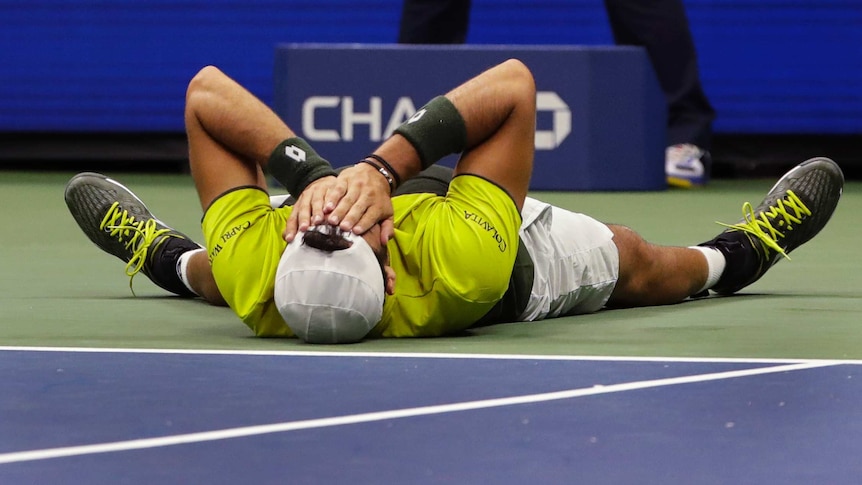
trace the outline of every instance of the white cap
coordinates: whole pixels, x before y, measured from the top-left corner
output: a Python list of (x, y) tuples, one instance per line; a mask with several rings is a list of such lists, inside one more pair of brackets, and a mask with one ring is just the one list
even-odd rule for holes
[[(287, 246), (282, 255), (277, 269), (274, 290), (274, 301), (281, 315), (296, 336), (307, 342), (325, 344), (358, 342), (381, 320), (385, 293), (385, 284), (380, 264), (369, 244), (362, 237), (347, 233), (342, 235), (353, 244), (349, 248), (330, 252), (313, 248), (302, 242), (305, 233), (300, 232), (292, 243)], [(321, 230), (313, 227), (308, 230)]]

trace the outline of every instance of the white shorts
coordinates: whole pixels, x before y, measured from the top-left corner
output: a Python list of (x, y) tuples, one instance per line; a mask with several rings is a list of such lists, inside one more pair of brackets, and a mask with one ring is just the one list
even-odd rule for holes
[(523, 205), (520, 236), (533, 260), (535, 269), (531, 297), (519, 321), (533, 321), (562, 316), (594, 312), (605, 306), (618, 279), (619, 271), (619, 255), (610, 229), (605, 225), (586, 215), (567, 211), (528, 197)]

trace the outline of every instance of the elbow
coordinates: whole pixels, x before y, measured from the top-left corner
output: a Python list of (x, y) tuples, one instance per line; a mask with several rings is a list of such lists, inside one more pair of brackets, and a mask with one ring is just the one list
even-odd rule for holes
[(512, 58), (504, 62), (501, 66), (505, 71), (512, 91), (518, 95), (523, 97), (533, 103), (535, 102), (536, 90), (535, 79), (530, 69), (519, 59)]
[(212, 91), (218, 80), (227, 76), (215, 66), (208, 65), (197, 72), (189, 82), (186, 92), (186, 105), (191, 104), (198, 98), (207, 93)]

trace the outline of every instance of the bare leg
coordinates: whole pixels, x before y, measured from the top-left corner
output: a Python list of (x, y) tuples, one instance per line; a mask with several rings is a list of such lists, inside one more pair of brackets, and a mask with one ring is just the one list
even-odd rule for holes
[(225, 306), (227, 305), (217, 286), (212, 273), (212, 270), (206, 250), (192, 255), (187, 268), (187, 273), (190, 285), (195, 292), (211, 304), (218, 306)]
[(615, 225), (608, 225), (614, 234), (614, 241), (619, 251), (620, 261), (620, 273), (618, 282), (608, 302), (610, 307), (629, 307), (670, 304), (679, 302), (699, 291), (707, 281), (708, 269), (706, 259), (702, 253), (694, 249), (679, 247), (660, 246), (648, 243), (639, 235), (627, 227)]
[[(214, 199), (228, 190), (242, 185), (257, 185), (266, 191), (267, 187), (261, 166), (280, 141), (295, 135), (271, 110), (246, 90), (216, 68), (210, 66), (203, 69), (193, 78), (188, 87), (186, 98), (185, 122), (189, 143), (191, 171), (203, 210), (208, 208)], [(214, 305), (227, 305), (215, 282), (207, 253), (201, 252), (192, 256), (187, 267), (187, 277), (190, 285), (196, 293)]]

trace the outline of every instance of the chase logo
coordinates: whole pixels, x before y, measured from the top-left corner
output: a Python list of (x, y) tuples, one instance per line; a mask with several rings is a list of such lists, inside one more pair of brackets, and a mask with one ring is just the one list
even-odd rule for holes
[(572, 122), (571, 112), (568, 105), (555, 92), (549, 91), (537, 92), (537, 112), (551, 111), (553, 123), (550, 130), (537, 130), (535, 136), (535, 148), (538, 150), (552, 150), (559, 146), (568, 136), (571, 132)]
[[(408, 97), (399, 97), (390, 113), (383, 113), (383, 98), (374, 95), (363, 104), (367, 109), (355, 109), (355, 98), (350, 96), (312, 96), (304, 100), (302, 107), (302, 131), (305, 138), (312, 142), (354, 142), (357, 125), (366, 127), (360, 131), (368, 133), (368, 141), (379, 142), (389, 137), (397, 127), (406, 121), (415, 122), (424, 115), (424, 110), (417, 112), (412, 99)], [(535, 136), (535, 146), (537, 150), (554, 150), (571, 134), (572, 120), (570, 108), (557, 93), (550, 91), (537, 92), (537, 109), (539, 113), (547, 111), (551, 112), (552, 125), (550, 129), (537, 130)]]

